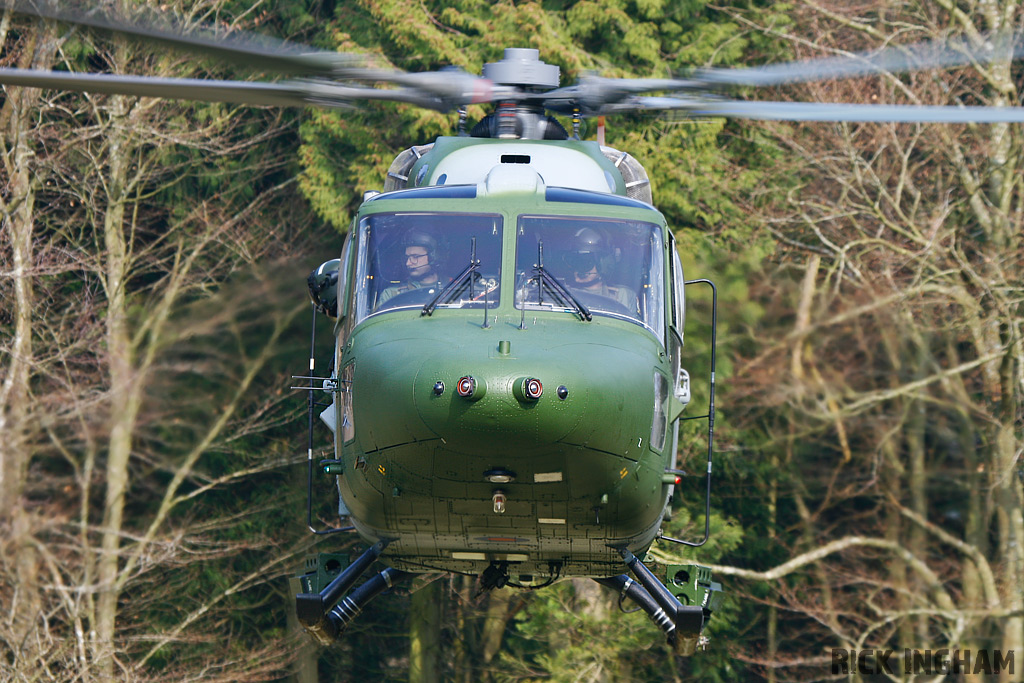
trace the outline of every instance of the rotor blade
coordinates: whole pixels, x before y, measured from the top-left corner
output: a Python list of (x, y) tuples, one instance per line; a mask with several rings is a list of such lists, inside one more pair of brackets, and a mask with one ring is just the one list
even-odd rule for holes
[(0, 0), (0, 6), (16, 12), (121, 34), (140, 39), (146, 43), (155, 43), (188, 52), (203, 54), (210, 57), (260, 70), (266, 70), (295, 75), (321, 75), (344, 76), (349, 69), (366, 67), (367, 60), (359, 55), (323, 51), (307, 46), (286, 43), (266, 36), (239, 32), (232, 35), (216, 35), (208, 31), (187, 33), (180, 27), (162, 29), (151, 26), (130, 23), (105, 15), (97, 8), (87, 11), (50, 0)]
[(383, 82), (410, 87), (425, 92), (445, 103), (451, 108), (469, 104), (491, 102), (501, 100), (519, 100), (524, 98), (524, 94), (518, 89), (511, 86), (499, 85), (488, 79), (470, 74), (457, 67), (450, 67), (436, 71), (412, 73), (394, 70), (368, 69), (350, 69), (346, 75), (351, 79), (369, 82)]
[(164, 78), (102, 74), (91, 74), (0, 68), (0, 83), (5, 85), (109, 94), (242, 104), (260, 106), (317, 106), (325, 108), (339, 108), (349, 106), (353, 102), (375, 100), (405, 102), (424, 107), (438, 109), (444, 107), (444, 103), (413, 90), (397, 89), (391, 90), (346, 86), (320, 81), (287, 81), (280, 83)]
[(938, 69), (989, 63), (998, 60), (1016, 60), (1024, 56), (1024, 38), (1019, 35), (1005, 38), (992, 38), (978, 48), (972, 48), (966, 40), (958, 39), (947, 43), (927, 42), (901, 46), (893, 46), (874, 52), (740, 69), (698, 69), (692, 77), (707, 85), (722, 86), (766, 86), (854, 78), (882, 73), (898, 73), (929, 69)]
[(1024, 107), (950, 106), (888, 105), (828, 103), (779, 102), (686, 99), (669, 97), (644, 97), (608, 106), (601, 113), (653, 110), (681, 110), (691, 116), (715, 116), (767, 120), (854, 122), (894, 122), (979, 123), (1024, 122)]
[(4, 68), (0, 70), (0, 84), (48, 89), (54, 89), (103, 94), (110, 94), (269, 106), (275, 105), (292, 106), (307, 106), (306, 100), (292, 88), (274, 83), (261, 83), (192, 79), (159, 78), (102, 74), (90, 74)]
[(306, 46), (285, 43), (265, 36), (240, 32), (222, 37), (208, 31), (194, 31), (187, 33), (181, 28), (172, 26), (169, 30), (112, 18), (96, 9), (89, 11), (59, 6), (52, 0), (0, 0), (0, 5), (18, 12), (120, 34), (256, 69), (299, 75), (314, 75), (395, 84), (422, 91), (419, 97), (406, 89), (406, 96), (367, 97), (366, 99), (396, 99), (443, 111), (466, 104), (516, 98), (519, 91), (507, 86), (497, 86), (490, 81), (456, 69), (419, 73), (413, 73), (368, 67), (368, 59), (359, 55), (322, 51)]
[(577, 107), (585, 114), (595, 113), (605, 105), (622, 101), (628, 97), (639, 93), (672, 90), (676, 91), (708, 88), (706, 83), (690, 79), (649, 79), (607, 78), (590, 75), (585, 75), (574, 85), (529, 95), (530, 99), (542, 104), (550, 110), (567, 114)]
[(877, 52), (740, 69), (699, 69), (688, 79), (637, 79), (585, 76), (575, 85), (532, 95), (532, 99), (555, 111), (569, 114), (577, 105), (585, 114), (606, 113), (605, 105), (626, 101), (630, 96), (648, 92), (704, 90), (730, 86), (770, 86), (795, 83), (854, 78), (882, 73), (894, 73), (934, 68), (947, 68), (990, 62), (999, 59), (1017, 59), (1024, 56), (1024, 39), (1019, 36), (989, 43), (978, 49), (973, 49), (963, 40), (940, 43), (931, 42), (885, 48)]

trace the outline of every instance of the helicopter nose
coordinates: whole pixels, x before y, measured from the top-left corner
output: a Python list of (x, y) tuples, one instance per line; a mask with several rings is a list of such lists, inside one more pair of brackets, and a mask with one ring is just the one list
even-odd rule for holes
[(512, 354), (508, 341), (477, 355), (466, 349), (450, 349), (422, 363), (413, 385), (413, 398), (418, 414), (430, 431), (440, 437), (448, 448), (478, 455), (483, 451), (516, 455), (560, 443), (577, 444), (628, 457), (640, 449), (650, 429), (653, 403), (650, 361), (631, 351), (603, 345), (579, 343), (541, 350), (525, 348)]

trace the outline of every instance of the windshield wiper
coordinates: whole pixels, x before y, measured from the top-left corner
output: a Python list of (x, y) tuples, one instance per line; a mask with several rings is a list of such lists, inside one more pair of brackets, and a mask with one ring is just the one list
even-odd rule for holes
[(538, 241), (538, 262), (533, 269), (538, 281), (538, 304), (542, 303), (540, 292), (541, 282), (548, 286), (563, 299), (563, 302), (568, 303), (575, 309), (576, 314), (580, 316), (581, 321), (592, 321), (593, 316), (588, 308), (583, 304), (560, 282), (543, 266), (543, 242)]
[(471, 258), (469, 264), (447, 285), (442, 289), (422, 308), (421, 315), (430, 316), (440, 303), (447, 303), (452, 294), (468, 280), (470, 297), (473, 298), (473, 286), (481, 261), (477, 258), (476, 247), (476, 236), (471, 238)]

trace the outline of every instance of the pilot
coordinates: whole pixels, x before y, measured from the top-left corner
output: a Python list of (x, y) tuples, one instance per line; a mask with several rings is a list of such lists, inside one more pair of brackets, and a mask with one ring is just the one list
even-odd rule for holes
[(440, 266), (439, 259), (439, 252), (437, 240), (430, 234), (421, 230), (411, 230), (404, 238), (402, 242), (404, 249), (404, 265), (407, 276), (406, 282), (388, 287), (379, 295), (378, 308), (382, 307), (385, 302), (400, 294), (414, 290), (438, 284), (439, 278), (437, 270)]
[(566, 282), (570, 291), (603, 296), (616, 301), (633, 314), (637, 313), (637, 301), (635, 293), (629, 287), (618, 285), (609, 285), (604, 282), (604, 274), (611, 259), (611, 251), (607, 246), (605, 238), (596, 229), (585, 227), (576, 231), (573, 238), (573, 246), (564, 259), (574, 275)]

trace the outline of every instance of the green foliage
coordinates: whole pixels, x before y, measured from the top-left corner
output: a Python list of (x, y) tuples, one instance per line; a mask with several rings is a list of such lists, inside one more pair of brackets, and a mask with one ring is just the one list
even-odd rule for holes
[(517, 614), (514, 631), (508, 634), (496, 680), (522, 681), (552, 680), (562, 682), (595, 678), (603, 674), (614, 680), (662, 680), (673, 670), (674, 657), (661, 631), (643, 613), (621, 614), (614, 605), (615, 597), (605, 588), (600, 595), (607, 603), (594, 611), (591, 593), (580, 595), (580, 582), (589, 583), (588, 578), (560, 583), (531, 597), (526, 608)]
[[(629, 600), (622, 602), (605, 588), (596, 597), (592, 591), (581, 591), (591, 580), (581, 579), (561, 583), (529, 596), (525, 606), (516, 616), (514, 629), (508, 633), (496, 680), (522, 681), (549, 680), (556, 681), (597, 680), (668, 680), (680, 675), (702, 680), (735, 680), (738, 667), (732, 663), (725, 647), (683, 658), (675, 656), (662, 631), (641, 611), (623, 613), (637, 607)], [(680, 554), (668, 543), (658, 543), (644, 561), (657, 572), (667, 563), (712, 563), (721, 561), (740, 546), (744, 533), (740, 524), (717, 513), (711, 517), (712, 541), (695, 553)], [(727, 593), (721, 610), (714, 615), (706, 632), (715, 641), (728, 642), (740, 622), (739, 599)], [(703, 525), (703, 510), (692, 520), (687, 506), (666, 527), (666, 534), (675, 536), (698, 537)]]
[[(571, 82), (586, 70), (609, 76), (661, 76), (683, 73), (688, 67), (736, 63), (752, 39), (733, 22), (702, 0), (670, 3), (662, 0), (589, 2), (560, 5), (498, 3), (493, 5), (471, 0), (452, 3), (395, 1), (361, 2), (338, 7), (335, 30), (328, 32), (337, 50), (375, 54), (398, 68), (410, 70), (436, 69), (451, 64), (478, 74), (485, 62), (500, 60), (504, 46), (538, 48), (542, 60), (561, 66), (563, 83)], [(629, 152), (643, 162), (651, 176), (656, 203), (675, 226), (696, 226), (706, 231), (739, 230), (738, 239), (747, 239), (752, 231), (744, 223), (745, 209), (736, 198), (754, 195), (760, 173), (743, 165), (760, 151), (747, 144), (726, 144), (737, 136), (720, 121), (676, 122), (661, 117), (631, 116), (609, 120), (608, 143)], [(456, 115), (425, 111), (407, 105), (378, 104), (351, 111), (309, 113), (301, 129), (302, 190), (320, 216), (344, 232), (365, 190), (381, 188), (388, 165), (400, 150), (455, 132)], [(470, 118), (482, 117), (483, 109), (472, 106)]]

